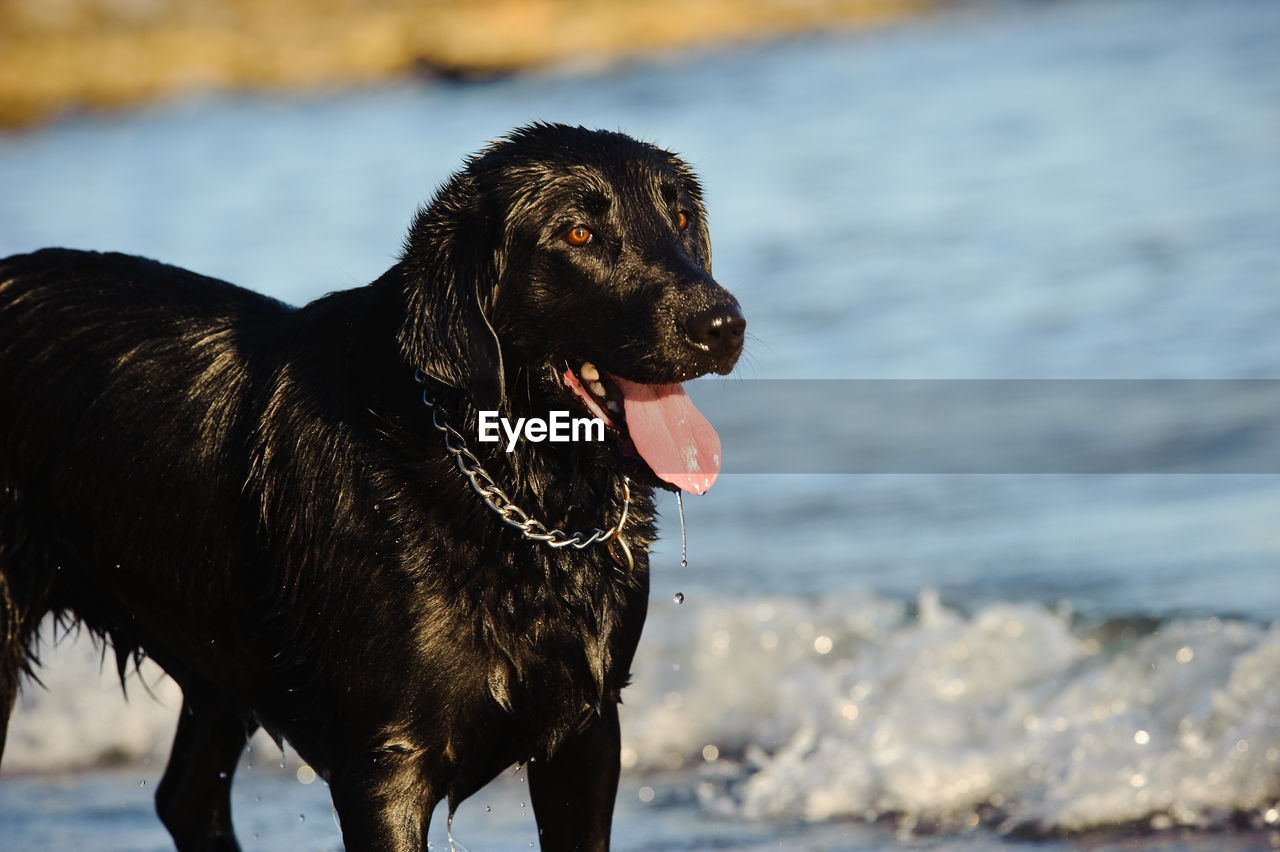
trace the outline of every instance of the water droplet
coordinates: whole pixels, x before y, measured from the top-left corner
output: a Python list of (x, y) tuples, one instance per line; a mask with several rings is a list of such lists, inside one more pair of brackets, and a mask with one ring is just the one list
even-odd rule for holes
[(492, 809), (491, 806), (487, 805), (485, 807), (485, 811), (486, 813), (490, 813)]
[(305, 814), (299, 814), (298, 818), (300, 822), (305, 822)]
[(140, 781), (139, 786), (141, 788), (145, 788), (147, 783), (145, 779), (144, 779)]
[(218, 773), (218, 777), (225, 780), (227, 778), (227, 774), (225, 771), (221, 771)]
[(673, 600), (676, 605), (682, 605), (685, 600), (685, 596), (682, 592), (678, 592), (673, 596)]

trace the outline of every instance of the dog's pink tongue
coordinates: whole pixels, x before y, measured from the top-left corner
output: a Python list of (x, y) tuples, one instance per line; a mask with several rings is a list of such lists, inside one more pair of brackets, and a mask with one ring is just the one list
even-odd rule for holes
[(697, 409), (679, 383), (653, 385), (636, 383), (614, 377), (610, 377), (622, 391), (627, 428), (631, 439), (640, 455), (659, 478), (684, 490), (697, 494), (704, 493), (712, 486), (721, 468), (721, 444), (717, 433)]

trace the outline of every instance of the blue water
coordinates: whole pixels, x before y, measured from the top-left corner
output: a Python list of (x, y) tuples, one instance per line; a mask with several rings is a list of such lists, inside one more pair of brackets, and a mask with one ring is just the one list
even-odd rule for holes
[[(738, 296), (750, 321), (747, 357), (729, 383), (765, 379), (1280, 379), (1280, 5), (1266, 0), (995, 3), (865, 33), (827, 35), (637, 63), (599, 74), (549, 73), (459, 87), (404, 84), (294, 98), (210, 96), (0, 136), (0, 256), (51, 244), (139, 252), (299, 302), (372, 280), (393, 261), (411, 214), (468, 154), (514, 125), (541, 118), (623, 130), (677, 150), (696, 166), (708, 191), (717, 278)], [(1280, 820), (1280, 480), (1275, 473), (940, 475), (726, 474), (708, 496), (686, 501), (690, 567), (681, 568), (674, 502), (663, 504), (666, 536), (655, 556), (653, 615), (627, 705), (621, 848), (982, 849), (1017, 831), (1092, 831), (1089, 848), (1269, 848)], [(22, 699), (0, 787), (0, 819), (22, 848), (164, 848), (147, 812), (172, 709), (115, 699), (112, 685), (83, 686), (97, 658), (70, 642), (64, 661)], [(302, 789), (288, 771), (236, 806), (270, 848), (338, 844), (320, 783)], [(515, 778), (502, 806), (454, 824), (469, 848), (528, 848)], [(138, 761), (122, 775), (14, 776), (14, 771), (82, 768), (112, 751)], [(815, 435), (866, 415), (832, 401), (812, 400)], [(758, 417), (724, 426), (725, 446), (768, 426), (767, 395)], [(1038, 417), (1025, 422), (1020, 439), (1052, 450), (1061, 438)], [(1161, 442), (1142, 447), (1142, 422), (1128, 415), (1116, 432), (1159, 463)], [(1117, 824), (1157, 830), (1145, 840), (1113, 840)], [(1238, 812), (1244, 833), (1201, 835), (1228, 826)], [(64, 834), (40, 835), (56, 813)]]

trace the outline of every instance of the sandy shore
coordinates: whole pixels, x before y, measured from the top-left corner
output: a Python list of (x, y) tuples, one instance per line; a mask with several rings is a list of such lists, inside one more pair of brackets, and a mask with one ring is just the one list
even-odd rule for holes
[(199, 90), (300, 90), (357, 85), (394, 77), (469, 79), (565, 64), (595, 66), (645, 54), (701, 45), (759, 40), (825, 29), (867, 26), (914, 14), (937, 4), (935, 0), (578, 0), (253, 0), (8, 0), (0, 5), (0, 126), (20, 126), (81, 109), (109, 109)]

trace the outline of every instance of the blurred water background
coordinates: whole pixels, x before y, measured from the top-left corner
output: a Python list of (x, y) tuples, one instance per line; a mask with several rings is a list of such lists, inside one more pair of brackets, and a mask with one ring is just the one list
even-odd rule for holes
[[(521, 122), (555, 120), (623, 130), (681, 152), (707, 186), (718, 279), (737, 294), (750, 321), (748, 355), (734, 376), (703, 387), (734, 398), (733, 416), (720, 423), (731, 472), (735, 445), (756, 454), (704, 497), (686, 501), (690, 565), (682, 569), (674, 503), (665, 502), (649, 625), (624, 706), (624, 776), (614, 846), (637, 852), (680, 849), (979, 850), (1046, 836), (1039, 849), (1260, 849), (1280, 847), (1280, 473), (1220, 465), (1242, 442), (1275, 428), (1274, 396), (1230, 395), (1186, 414), (1206, 439), (1179, 445), (1177, 411), (1152, 425), (1142, 405), (1105, 405), (1081, 415), (1117, 466), (940, 473), (926, 465), (864, 473), (840, 440), (809, 439), (802, 473), (768, 458), (778, 386), (816, 379), (787, 412), (821, 435), (864, 426), (877, 412), (837, 389), (857, 381), (1259, 380), (1280, 380), (1280, 5), (1268, 0), (1076, 0), (979, 4), (866, 32), (833, 34), (454, 85), (392, 83), (310, 96), (207, 95), (0, 136), (0, 256), (50, 245), (133, 251), (230, 280), (295, 303), (372, 280), (393, 261), (412, 212), (467, 154)], [(5, 849), (169, 849), (150, 804), (180, 701), (153, 667), (131, 682), (129, 702), (88, 641), (66, 637), (18, 706), (0, 779), (0, 835)], [(291, 755), (256, 741), (238, 775), (235, 818), (246, 849), (340, 848), (325, 789)], [(453, 834), (470, 849), (524, 849), (537, 840), (516, 772), (461, 807)], [(1034, 406), (1010, 407), (1001, 422), (1030, 452), (1061, 453), (1063, 437)], [(946, 418), (918, 434), (922, 453), (948, 441)]]

